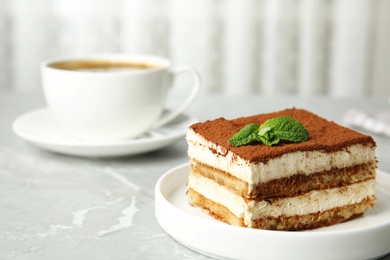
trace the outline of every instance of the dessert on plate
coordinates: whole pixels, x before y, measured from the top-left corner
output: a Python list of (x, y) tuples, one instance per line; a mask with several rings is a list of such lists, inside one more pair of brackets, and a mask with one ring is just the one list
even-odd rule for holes
[(271, 113), (239, 118), (231, 120), (221, 118), (191, 125), (187, 131), (188, 153), (190, 160), (190, 173), (187, 185), (187, 197), (190, 204), (206, 210), (212, 217), (236, 226), (274, 230), (299, 230), (312, 229), (337, 224), (363, 215), (366, 210), (374, 206), (376, 199), (375, 192), (376, 162), (375, 151), (376, 145), (372, 137), (357, 132), (334, 123), (305, 110), (293, 108)]

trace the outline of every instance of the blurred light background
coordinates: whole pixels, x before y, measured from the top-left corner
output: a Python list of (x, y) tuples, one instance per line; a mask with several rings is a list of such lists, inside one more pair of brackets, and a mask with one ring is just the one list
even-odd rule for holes
[(351, 97), (368, 96), (390, 96), (390, 1), (386, 0), (0, 0), (0, 90), (13, 90), (22, 92), (40, 91), (39, 63), (46, 58), (68, 54), (106, 52), (145, 53), (168, 57), (175, 63), (185, 63), (193, 66), (201, 73), (204, 83), (203, 94), (220, 92), (230, 95), (257, 93), (264, 95), (285, 95)]

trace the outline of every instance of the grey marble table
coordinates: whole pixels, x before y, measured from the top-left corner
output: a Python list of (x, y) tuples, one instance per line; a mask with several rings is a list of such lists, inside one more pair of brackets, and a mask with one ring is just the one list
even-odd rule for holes
[[(161, 150), (134, 156), (115, 158), (81, 158), (52, 153), (38, 148), (17, 137), (12, 131), (11, 124), (16, 117), (28, 111), (46, 106), (40, 93), (26, 94), (0, 93), (0, 259), (157, 259), (209, 259), (176, 242), (160, 228), (154, 217), (154, 187), (159, 177), (173, 167), (188, 161), (186, 153), (187, 147), (184, 139)], [(222, 116), (228, 118), (267, 112), (292, 107), (305, 108), (331, 120), (341, 123), (343, 114), (351, 107), (372, 110), (390, 109), (387, 98), (341, 99), (284, 97), (268, 98), (260, 96), (228, 97), (217, 95), (199, 97), (186, 112), (202, 121)], [(390, 174), (390, 139), (376, 135), (372, 135), (377, 143), (378, 168)], [(383, 259), (390, 259), (389, 255)]]

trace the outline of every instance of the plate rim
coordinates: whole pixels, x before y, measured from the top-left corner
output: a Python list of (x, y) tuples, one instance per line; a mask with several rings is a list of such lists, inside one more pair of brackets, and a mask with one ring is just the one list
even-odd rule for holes
[[(189, 163), (187, 162), (170, 169), (161, 176), (157, 182), (155, 188), (155, 216), (160, 226), (172, 237), (180, 243), (191, 249), (206, 255), (215, 257), (215, 254), (208, 252), (184, 242), (179, 238), (172, 235), (165, 225), (164, 221), (159, 214), (161, 210), (159, 207), (163, 207), (157, 203), (164, 203), (168, 210), (173, 211), (178, 217), (183, 216), (190, 221), (188, 222), (195, 221), (201, 225), (212, 226), (216, 229), (226, 229), (233, 233), (242, 233), (250, 235), (266, 235), (272, 237), (277, 237), (285, 239), (297, 239), (304, 240), (309, 238), (318, 239), (328, 239), (335, 236), (342, 237), (349, 237), (362, 232), (372, 234), (376, 233), (385, 228), (390, 230), (390, 220), (387, 222), (377, 224), (379, 225), (359, 227), (358, 229), (340, 230), (333, 230), (329, 231), (318, 229), (313, 232), (311, 230), (305, 231), (279, 231), (254, 229), (232, 226), (225, 223), (215, 222), (208, 219), (203, 219), (177, 207), (170, 202), (161, 192), (161, 186), (164, 180), (177, 173), (184, 170), (189, 167)], [(390, 184), (390, 175), (382, 171), (377, 169), (377, 175), (380, 175), (379, 179), (385, 178)], [(377, 252), (379, 253), (371, 256), (375, 258), (386, 255), (390, 253), (390, 249), (387, 248), (388, 252)], [(171, 193), (178, 189), (183, 184), (180, 184), (171, 189)]]

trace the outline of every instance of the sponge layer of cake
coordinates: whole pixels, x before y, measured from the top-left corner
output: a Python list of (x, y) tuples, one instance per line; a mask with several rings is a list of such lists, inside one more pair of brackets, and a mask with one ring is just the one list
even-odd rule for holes
[[(293, 176), (271, 180), (267, 182), (251, 185), (235, 177), (224, 171), (219, 170), (204, 164), (200, 163), (195, 160), (191, 160), (191, 171), (210, 179), (230, 190), (240, 196), (247, 198), (257, 199), (292, 196), (301, 194), (316, 189), (326, 189), (348, 185), (367, 180), (374, 179), (376, 174), (376, 162), (374, 161), (363, 164), (341, 168), (334, 168), (328, 171), (324, 171), (310, 174), (297, 174)], [(254, 187), (250, 190), (248, 187)]]

